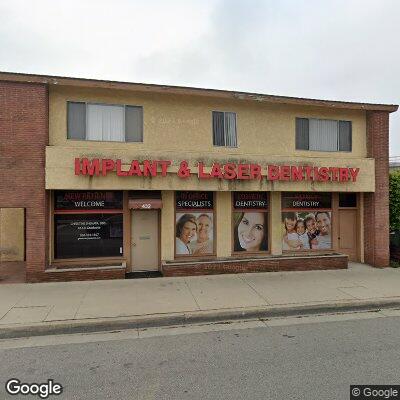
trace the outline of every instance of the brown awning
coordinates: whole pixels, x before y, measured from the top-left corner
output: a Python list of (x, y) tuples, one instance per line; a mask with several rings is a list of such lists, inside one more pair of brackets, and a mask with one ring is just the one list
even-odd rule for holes
[(154, 209), (161, 209), (162, 207), (162, 200), (160, 199), (129, 199), (129, 209), (139, 209), (143, 210)]

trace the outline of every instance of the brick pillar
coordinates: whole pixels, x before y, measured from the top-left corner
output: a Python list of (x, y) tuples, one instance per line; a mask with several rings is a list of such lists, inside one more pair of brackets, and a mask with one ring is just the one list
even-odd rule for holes
[(45, 190), (45, 149), (48, 142), (48, 90), (45, 84), (37, 84), (6, 82), (0, 82), (0, 207), (16, 207), (25, 208), (25, 230), (26, 252), (25, 257), (26, 263), (27, 281), (34, 280), (35, 274), (39, 275), (44, 271), (48, 258), (48, 196)]
[(375, 159), (375, 193), (364, 193), (364, 250), (365, 262), (376, 267), (387, 267), (389, 264), (389, 112), (376, 112), (372, 111), (367, 113), (367, 156)]

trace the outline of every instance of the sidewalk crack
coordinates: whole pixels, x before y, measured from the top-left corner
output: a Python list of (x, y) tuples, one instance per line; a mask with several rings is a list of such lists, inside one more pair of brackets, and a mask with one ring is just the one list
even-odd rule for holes
[(78, 313), (82, 304), (90, 289), (90, 287), (89, 285), (86, 291), (83, 295), (80, 301), (78, 306), (77, 307), (75, 314), (74, 312), (73, 320), (75, 320)]
[(192, 291), (191, 290), (191, 289), (186, 280), (185, 278), (184, 281), (192, 297), (195, 302), (198, 309), (199, 310), (201, 310), (200, 306), (197, 301), (197, 300), (194, 295)]
[(261, 298), (265, 301), (267, 305), (271, 305), (271, 303), (263, 296), (245, 279), (240, 275), (238, 275), (239, 279), (240, 279), (246, 284)]

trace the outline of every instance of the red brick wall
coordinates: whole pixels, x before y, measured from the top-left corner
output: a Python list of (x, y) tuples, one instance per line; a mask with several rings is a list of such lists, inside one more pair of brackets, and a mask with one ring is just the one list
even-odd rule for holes
[(25, 208), (26, 254), (26, 266), (27, 278), (29, 282), (31, 274), (44, 270), (47, 262), (48, 224), (48, 197), (45, 190), (45, 148), (48, 143), (48, 91), (46, 85), (37, 84), (6, 82), (0, 82), (0, 207), (18, 207)]
[(94, 268), (81, 271), (73, 271), (51, 272), (46, 272), (30, 273), (30, 282), (54, 282), (77, 281), (98, 280), (121, 279), (125, 279), (125, 269), (109, 269), (99, 270)]
[(339, 269), (346, 269), (348, 265), (348, 256), (338, 255), (327, 256), (321, 257), (317, 255), (306, 257), (274, 257), (262, 259), (242, 260), (237, 260), (230, 262), (213, 262), (185, 264), (174, 263), (169, 266), (167, 263), (162, 265), (162, 274), (165, 276), (186, 276), (199, 275), (245, 273), (253, 272), (294, 271), (320, 270)]
[(387, 267), (389, 264), (389, 162), (389, 112), (367, 112), (367, 156), (375, 159), (375, 193), (364, 193), (364, 246), (365, 262), (376, 267)]

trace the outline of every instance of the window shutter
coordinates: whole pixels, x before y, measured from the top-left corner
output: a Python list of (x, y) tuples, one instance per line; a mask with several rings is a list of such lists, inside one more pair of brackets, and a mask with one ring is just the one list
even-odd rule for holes
[(309, 150), (309, 120), (306, 118), (296, 118), (296, 149), (299, 150)]
[(213, 114), (213, 144), (216, 146), (225, 146), (224, 127), (224, 113), (222, 112), (217, 112), (213, 111), (212, 116)]
[(125, 106), (125, 140), (128, 142), (143, 142), (143, 108), (136, 106)]
[(79, 102), (67, 102), (67, 138), (72, 139), (85, 140), (86, 136), (86, 104)]
[(352, 151), (352, 125), (351, 121), (339, 121), (339, 151)]

